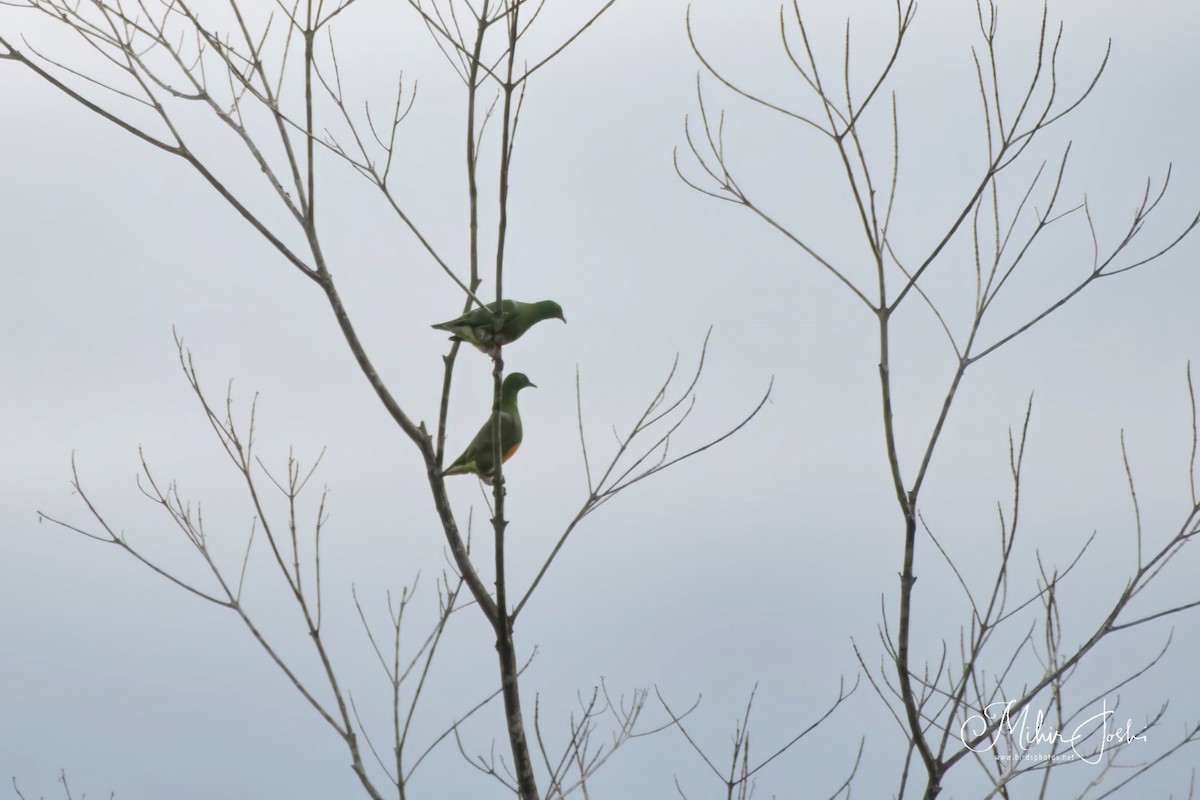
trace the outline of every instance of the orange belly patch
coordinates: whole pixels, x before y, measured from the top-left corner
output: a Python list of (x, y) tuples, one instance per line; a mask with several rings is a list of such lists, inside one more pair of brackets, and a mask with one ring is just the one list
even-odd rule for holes
[(502, 462), (506, 462), (516, 453), (520, 446), (520, 443), (514, 445), (502, 454)]

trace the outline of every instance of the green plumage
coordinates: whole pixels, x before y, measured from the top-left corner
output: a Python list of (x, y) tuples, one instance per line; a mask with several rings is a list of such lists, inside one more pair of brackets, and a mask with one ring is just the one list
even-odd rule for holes
[(500, 305), (494, 302), (482, 308), (477, 307), (456, 319), (433, 325), (433, 328), (446, 331), (452, 334), (451, 338), (469, 343), (484, 353), (491, 354), (495, 348), (503, 346), (517, 340), (532, 326), (543, 320), (555, 318), (565, 321), (561, 305), (551, 300), (529, 303), (504, 299)]
[[(516, 451), (522, 441), (523, 431), (517, 403), (517, 395), (521, 389), (536, 386), (522, 373), (510, 373), (504, 380), (501, 390), (501, 399), (499, 419), (502, 462), (506, 462)], [(444, 476), (462, 474), (477, 474), (486, 484), (491, 485), (495, 474), (494, 461), (494, 428), (497, 415), (489, 415), (488, 419), (461, 455), (443, 472)]]

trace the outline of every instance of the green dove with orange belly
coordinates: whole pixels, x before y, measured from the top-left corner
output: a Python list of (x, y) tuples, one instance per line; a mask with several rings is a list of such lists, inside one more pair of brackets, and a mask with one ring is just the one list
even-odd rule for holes
[(466, 474), (475, 474), (488, 485), (492, 484), (495, 474), (494, 449), (494, 431), (498, 419), (502, 462), (507, 462), (521, 445), (523, 434), (517, 397), (521, 389), (536, 386), (523, 373), (515, 372), (506, 376), (502, 385), (499, 416), (492, 414), (461, 455), (447, 468), (442, 472), (443, 476)]
[(482, 307), (477, 307), (456, 319), (432, 325), (434, 329), (443, 330), (452, 334), (451, 339), (467, 342), (486, 354), (490, 354), (496, 349), (519, 339), (534, 325), (544, 320), (555, 318), (565, 321), (563, 310), (557, 302), (550, 300), (529, 303), (512, 300), (504, 300), (499, 304), (494, 302)]

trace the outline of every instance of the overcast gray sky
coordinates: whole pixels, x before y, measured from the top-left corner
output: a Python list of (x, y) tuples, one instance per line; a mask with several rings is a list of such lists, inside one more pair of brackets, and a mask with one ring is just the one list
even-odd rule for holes
[[(260, 456), (279, 466), (291, 445), (306, 464), (328, 448), (317, 479), (332, 490), (323, 552), (327, 629), (361, 709), (379, 709), (387, 692), (349, 598), (353, 582), (377, 624), (385, 619), (383, 596), (422, 574), (409, 642), (432, 620), (434, 577), (446, 562), (419, 457), (362, 380), (321, 296), (188, 168), (84, 110), (12, 62), (0, 61), (1, 434), (0, 527), (0, 799), (15, 775), (28, 796), (52, 796), (62, 767), (75, 791), (125, 800), (350, 797), (360, 790), (342, 746), (229, 613), (184, 594), (119, 551), (37, 521), (38, 510), (82, 525), (88, 516), (68, 485), (73, 451), (86, 489), (113, 525), (180, 574), (203, 577), (178, 531), (137, 492), (138, 451), (203, 509), (215, 548), (235, 565), (252, 514), (175, 361), (172, 325), (185, 340), (214, 399), (231, 379), (240, 411), (258, 394)], [(613, 694), (655, 685), (679, 707), (704, 695), (688, 729), (723, 760), (738, 714), (757, 683), (753, 751), (765, 756), (807, 726), (859, 672), (851, 639), (877, 668), (882, 601), (893, 624), (903, 534), (882, 451), (874, 318), (810, 258), (745, 210), (698, 195), (676, 178), (671, 157), (696, 106), (696, 68), (684, 30), (684, 2), (621, 3), (529, 84), (515, 156), (506, 296), (560, 300), (570, 324), (536, 328), (506, 355), (540, 387), (521, 396), (527, 440), (506, 469), (512, 580), (525, 585), (586, 495), (573, 392), (578, 366), (590, 453), (600, 461), (653, 395), (677, 353), (689, 369), (714, 326), (695, 411), (673, 448), (702, 443), (746, 415), (774, 376), (772, 402), (736, 438), (619, 496), (581, 524), (519, 621), (519, 649), (539, 652), (522, 685), (528, 716), (538, 694), (545, 727), (561, 740), (577, 695), (604, 679)], [(1164, 541), (1186, 517), (1191, 427), (1184, 366), (1197, 355), (1198, 237), (1143, 270), (1101, 282), (969, 374), (930, 472), (921, 511), (974, 585), (983, 585), (997, 545), (996, 503), (1009, 504), (1008, 437), (1035, 391), (1014, 596), (1034, 587), (1033, 548), (1061, 567), (1094, 530), (1098, 538), (1064, 597), (1068, 646), (1087, 636), (1135, 563), (1134, 520), (1118, 439), (1123, 429), (1147, 543)], [(1050, 18), (1066, 20), (1059, 91), (1078, 92), (1113, 37), (1109, 67), (1090, 100), (1031, 151), (1029, 169), (1073, 142), (1063, 203), (1089, 198), (1102, 248), (1119, 237), (1145, 185), (1173, 163), (1172, 188), (1134, 253), (1157, 250), (1200, 208), (1200, 156), (1195, 148), (1198, 9), (1187, 2), (1071, 2), (1053, 3)], [(359, 177), (330, 161), (322, 210), (332, 270), (378, 368), (415, 420), (435, 421), (445, 338), (427, 326), (457, 313), (462, 295)], [(413, 14), (396, 4), (360, 0), (335, 29), (352, 91), (383, 103), (396, 72), (420, 86), (400, 135), (399, 194), (417, 224), (457, 268), (466, 263), (461, 87)], [(923, 2), (895, 74), (902, 152), (894, 241), (916, 252), (944, 227), (984, 153), (971, 47), (978, 44), (971, 3)], [(727, 93), (706, 77), (707, 103), (726, 110), (726, 149), (747, 193), (854, 270), (870, 266), (830, 145)], [(889, 797), (897, 785), (905, 741), (888, 711), (865, 684), (825, 725), (759, 775), (762, 796), (827, 797), (848, 772), (861, 736), (867, 741), (856, 796)], [(777, 8), (770, 2), (699, 0), (691, 10), (696, 37), (733, 76), (782, 103), (803, 97), (779, 47)], [(934, 320), (917, 302), (898, 321), (895, 361), (902, 462), (911, 474), (954, 361)], [(417, 722), (424, 743), (493, 688), (496, 658), (481, 617), (469, 608), (452, 623), (430, 695)], [(694, 799), (720, 788), (680, 735), (667, 732), (630, 744), (600, 773), (593, 797), (672, 797), (674, 775)], [(1142, 683), (1120, 690), (1120, 715), (1139, 722), (1171, 704), (1146, 753), (1200, 717), (1193, 680), (1200, 639), (1194, 614), (1174, 618), (1172, 650)], [(1038, 309), (1089, 268), (1091, 237), (1078, 219), (1038, 250), (991, 332)], [(918, 658), (934, 660), (968, 618), (957, 583), (926, 538), (919, 542), (914, 642)], [(816, 48), (837, 60), (848, 13), (862, 77), (878, 64), (893, 16), (886, 1), (811, 10)], [(1170, 621), (1111, 641), (1078, 676), (1078, 703), (1117, 680), (1173, 631)], [(250, 576), (249, 600), (305, 676), (317, 669), (264, 557)], [(470, 351), (460, 357), (448, 449), (461, 448), (487, 413), (490, 385), (486, 358)], [(505, 796), (447, 744), (414, 779), (413, 790), (435, 797)], [(1041, 8), (1015, 1), (1001, 5), (1005, 91), (1026, 81)], [(66, 63), (89, 63), (83, 47), (18, 10), (0, 10), (0, 35), (16, 41), (21, 30)], [(1141, 602), (1147, 611), (1194, 599), (1196, 554), (1186, 550)], [(209, 127), (196, 128), (202, 148), (265, 210), (258, 172)], [(1187, 750), (1131, 790), (1130, 798), (1182, 793), (1196, 756)], [(960, 309), (974, 273), (964, 248), (948, 254), (931, 288)], [(498, 704), (465, 728), (468, 753), (507, 750)], [(474, 479), (449, 484), (460, 518), (487, 519)], [(1091, 781), (1096, 768), (1076, 763), (1061, 769), (1061, 797)], [(867, 135), (886, 165), (887, 115)], [(972, 796), (975, 767), (963, 764), (953, 796)], [(558, 31), (573, 15), (562, 5), (545, 25)]]

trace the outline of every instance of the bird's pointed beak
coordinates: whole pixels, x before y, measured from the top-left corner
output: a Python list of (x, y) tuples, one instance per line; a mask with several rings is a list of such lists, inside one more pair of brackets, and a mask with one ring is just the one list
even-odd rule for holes
[(532, 388), (538, 388), (537, 385), (531, 382), (527, 385)]

